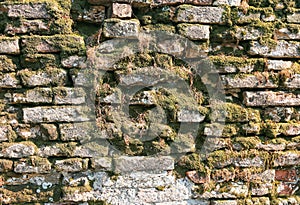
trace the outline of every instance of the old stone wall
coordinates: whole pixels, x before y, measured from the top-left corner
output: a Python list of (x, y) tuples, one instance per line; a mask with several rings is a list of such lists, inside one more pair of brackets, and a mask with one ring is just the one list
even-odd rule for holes
[[(0, 0), (0, 204), (76, 204), (197, 205), (273, 205), (300, 204), (300, 122), (300, 2), (296, 0)], [(216, 107), (212, 105), (214, 94), (220, 94)], [(205, 80), (211, 75), (217, 81)]]

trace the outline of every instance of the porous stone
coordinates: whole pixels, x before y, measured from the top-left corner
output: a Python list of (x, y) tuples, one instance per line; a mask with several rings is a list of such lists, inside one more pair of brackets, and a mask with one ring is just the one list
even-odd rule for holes
[(261, 45), (259, 42), (255, 41), (252, 43), (250, 49), (249, 54), (252, 55), (258, 55), (268, 57), (287, 58), (299, 58), (300, 56), (300, 46), (299, 42), (290, 41), (286, 41), (280, 40), (281, 41), (277, 41), (277, 45), (274, 48), (270, 46), (266, 45)]
[(56, 68), (46, 68), (45, 70), (31, 71), (27, 69), (21, 71), (17, 74), (20, 76), (22, 83), (26, 86), (32, 87), (37, 86), (62, 85), (66, 84), (67, 78), (67, 73), (65, 70)]
[(57, 54), (28, 54), (20, 56), (21, 62), (20, 60), (20, 65), (24, 68), (30, 68), (33, 70), (37, 70), (43, 68), (57, 68), (60, 66), (59, 59), (59, 55)]
[(48, 10), (46, 4), (40, 3), (36, 4), (18, 4), (8, 5), (8, 17), (18, 18), (37, 19), (47, 19), (51, 18), (51, 15), (50, 15)]
[(271, 193), (271, 192), (273, 188), (273, 184), (271, 183), (263, 183), (259, 184), (253, 184), (251, 188), (251, 195), (256, 196), (263, 196), (268, 194)]
[(37, 88), (29, 90), (28, 90), (24, 93), (26, 94), (20, 93), (14, 93), (12, 97), (13, 97), (13, 103), (52, 103), (52, 89), (50, 88)]
[(112, 171), (112, 158), (106, 157), (102, 157), (100, 158), (95, 158), (91, 159), (91, 167), (97, 170), (106, 171)]
[(66, 141), (72, 141), (81, 140), (85, 141), (89, 139), (92, 135), (91, 131), (92, 132), (97, 132), (97, 128), (91, 123), (87, 122), (83, 123), (78, 123), (64, 124), (60, 124), (59, 127), (61, 135), (61, 140)]
[(192, 40), (205, 40), (209, 39), (210, 31), (210, 26), (205, 25), (191, 24), (180, 24), (177, 26), (179, 30), (179, 34), (180, 34)]
[(296, 89), (300, 87), (300, 74), (294, 74), (292, 75), (288, 78), (285, 80), (284, 85), (285, 87), (290, 88), (294, 88)]
[(74, 158), (69, 158), (71, 159), (60, 160), (56, 160), (55, 165), (54, 165), (56, 170), (60, 172), (78, 172), (86, 170), (88, 167), (88, 159)]
[(226, 88), (275, 88), (279, 86), (273, 82), (269, 77), (269, 74), (261, 73), (259, 73), (255, 75), (245, 75), (241, 74), (237, 75), (223, 75), (222, 74), (221, 79), (223, 83)]
[(89, 119), (88, 114), (89, 110), (90, 109), (86, 107), (82, 107), (78, 106), (79, 107), (71, 106), (62, 106), (60, 107), (55, 106), (51, 107), (39, 107), (27, 108), (23, 108), (23, 118), (24, 122), (29, 123), (27, 122), (32, 123), (53, 122), (77, 122), (88, 121)]
[(113, 3), (112, 5), (111, 12), (111, 17), (114, 18), (130, 18), (132, 14), (132, 8), (130, 4)]
[(130, 20), (122, 20), (115, 18), (111, 18), (113, 19), (106, 19), (104, 22), (103, 32), (104, 36), (109, 38), (128, 37), (134, 37), (138, 35), (140, 27), (140, 25), (139, 21), (134, 19)]
[(211, 203), (211, 205), (238, 205), (238, 201), (236, 200), (213, 200)]
[(46, 173), (50, 173), (51, 171), (51, 164), (48, 160), (48, 159), (35, 156), (33, 156), (28, 159), (22, 159), (14, 163), (14, 172), (19, 173), (23, 173), (21, 174), (28, 173), (39, 173), (41, 174)]
[(18, 79), (17, 78), (15, 73), (4, 73), (2, 74), (1, 72), (0, 77), (0, 88), (16, 88), (19, 84), (20, 83)]
[(300, 38), (300, 32), (293, 32), (288, 29), (289, 28), (282, 28), (280, 29), (279, 29), (275, 31), (275, 35), (278, 40), (299, 40)]
[(241, 5), (241, 0), (218, 0), (214, 1), (213, 5), (222, 5), (235, 6), (237, 7)]
[(300, 105), (300, 96), (298, 96), (298, 94), (289, 93), (280, 91), (281, 92), (267, 91), (263, 91), (251, 92), (246, 91), (243, 95), (244, 95), (244, 101), (245, 105), (250, 106), (295, 106)]
[(212, 0), (185, 0), (185, 3), (189, 4), (200, 5), (211, 5), (212, 4)]
[(37, 149), (35, 144), (31, 142), (27, 142), (9, 143), (5, 143), (3, 142), (0, 147), (1, 151), (0, 150), (0, 155), (1, 157), (14, 158), (19, 158), (31, 156), (35, 154)]
[(123, 173), (137, 171), (159, 171), (170, 170), (174, 169), (174, 159), (171, 157), (165, 156), (167, 157), (127, 157), (124, 156), (114, 159), (114, 166), (115, 164), (114, 170), (115, 172), (119, 172)]
[(238, 27), (236, 30), (235, 37), (240, 40), (256, 40), (260, 38), (264, 33), (260, 30), (252, 27)]
[(224, 23), (223, 14), (226, 11), (222, 8), (218, 7), (199, 7), (188, 5), (182, 5), (177, 8), (175, 20), (177, 22), (198, 23), (220, 24)]
[(86, 95), (85, 91), (81, 88), (75, 88), (59, 87), (55, 87), (57, 88), (53, 88), (54, 98), (54, 103), (57, 104), (71, 104), (75, 105), (77, 104), (81, 104), (85, 103), (85, 95)]

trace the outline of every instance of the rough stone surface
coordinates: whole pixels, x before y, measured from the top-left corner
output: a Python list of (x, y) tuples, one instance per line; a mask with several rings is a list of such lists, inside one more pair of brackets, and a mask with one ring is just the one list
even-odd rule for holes
[(83, 104), (85, 101), (85, 95), (86, 95), (85, 91), (81, 88), (70, 88), (62, 87), (58, 87), (53, 89), (54, 97), (54, 103), (57, 104), (74, 104), (72, 105), (79, 104)]
[(108, 19), (104, 21), (104, 28), (103, 32), (104, 36), (109, 38), (124, 37), (134, 37), (138, 35), (139, 29), (140, 26), (139, 21), (133, 19), (131, 20), (121, 20), (114, 18), (110, 19)]
[(62, 160), (56, 160), (55, 165), (54, 165), (57, 171), (62, 172), (77, 172), (82, 171), (86, 169), (87, 169), (88, 161), (88, 159), (74, 158), (70, 159)]
[(43, 33), (47, 34), (50, 33), (50, 26), (45, 22), (41, 20), (24, 20), (20, 22), (20, 25), (16, 26), (12, 24), (7, 24), (4, 32), (10, 35), (23, 34), (32, 33), (36, 34), (39, 33)]
[(221, 76), (222, 81), (225, 87), (228, 88), (274, 88), (279, 87), (268, 78), (270, 76), (265, 76), (262, 74), (258, 76), (252, 75), (240, 75), (234, 76), (236, 75), (231, 76), (227, 75), (228, 76)]
[(44, 18), (42, 19), (47, 19), (51, 18), (51, 16), (48, 12), (46, 4), (19, 4), (21, 5), (15, 4), (17, 5), (9, 5), (8, 8), (8, 17), (18, 18), (23, 17), (21, 18), (35, 19), (39, 19)]
[(225, 22), (222, 18), (224, 12), (224, 8), (214, 7), (203, 7), (189, 6), (183, 5), (185, 6), (179, 6), (177, 9), (177, 14), (175, 20), (175, 21), (179, 22), (198, 23), (202, 23), (221, 24)]
[(178, 121), (181, 122), (202, 122), (205, 118), (205, 116), (201, 115), (198, 111), (182, 110), (181, 109), (178, 113)]
[(269, 70), (273, 70), (278, 71), (291, 68), (293, 63), (292, 61), (275, 60), (268, 60), (267, 63), (267, 67)]
[(1, 149), (0, 154), (1, 157), (15, 158), (19, 158), (31, 156), (35, 154), (36, 152), (36, 147), (34, 143), (30, 142), (25, 142), (21, 143), (2, 143), (0, 149)]
[(290, 23), (300, 23), (300, 13), (293, 13), (295, 14), (287, 15), (287, 21)]
[(114, 18), (130, 18), (132, 14), (132, 9), (130, 4), (122, 4), (118, 3), (114, 3), (112, 4), (111, 13), (111, 17)]
[(217, 0), (215, 1), (214, 1), (213, 5), (224, 5), (233, 6), (237, 6), (237, 7), (241, 5), (241, 0)]
[(50, 173), (51, 169), (51, 163), (45, 158), (36, 157), (32, 157), (27, 160), (23, 160), (17, 161), (14, 163), (14, 171), (17, 173), (23, 173), (21, 174), (30, 173), (38, 173), (42, 174), (46, 173)]
[(210, 27), (205, 25), (189, 24), (180, 24), (178, 25), (179, 33), (182, 35), (192, 40), (205, 40), (209, 39), (210, 29)]
[(18, 38), (14, 38), (0, 37), (0, 54), (19, 54), (20, 52), (19, 44), (19, 40)]

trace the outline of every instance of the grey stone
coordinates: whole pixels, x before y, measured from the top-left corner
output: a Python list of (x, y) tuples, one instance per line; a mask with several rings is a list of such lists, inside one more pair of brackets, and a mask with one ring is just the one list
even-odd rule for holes
[(8, 141), (14, 138), (15, 138), (15, 134), (10, 125), (0, 125), (0, 142), (4, 141)]
[(88, 111), (89, 113), (89, 108), (85, 107), (80, 107), (70, 106), (60, 107), (54, 106), (52, 107), (41, 107), (27, 108), (23, 108), (23, 118), (24, 122), (28, 123), (28, 122), (32, 123), (51, 122), (74, 122), (87, 121), (90, 119), (87, 115)]
[(47, 9), (47, 5), (45, 4), (16, 4), (12, 5), (8, 5), (8, 17), (19, 18), (36, 19), (47, 19), (51, 18), (51, 16), (48, 11)]
[(203, 23), (220, 24), (224, 23), (223, 14), (226, 11), (222, 8), (216, 7), (202, 7), (190, 6), (182, 5), (184, 6), (179, 6), (177, 9), (175, 20), (177, 22), (199, 23)]
[(180, 24), (177, 26), (179, 30), (179, 34), (180, 34), (192, 40), (205, 40), (209, 39), (210, 31), (210, 26), (205, 25), (191, 24)]
[(53, 88), (54, 98), (54, 103), (57, 104), (72, 104), (76, 105), (77, 104), (81, 104), (85, 103), (85, 98), (86, 94), (84, 90), (81, 88), (75, 88), (59, 87), (55, 87), (57, 88)]
[(166, 156), (156, 157), (128, 157), (125, 156), (114, 159), (114, 165), (115, 165), (114, 169), (115, 172), (119, 172), (123, 173), (137, 171), (150, 171), (148, 172), (155, 171), (159, 171), (170, 170), (174, 169), (174, 159), (171, 157)]
[(135, 37), (138, 35), (140, 27), (140, 25), (139, 21), (134, 19), (128, 20), (122, 20), (114, 18), (110, 19), (106, 19), (104, 22), (103, 32), (104, 36), (109, 38), (124, 37)]
[(13, 103), (52, 103), (52, 89), (50, 88), (37, 88), (29, 90), (28, 90), (24, 93), (26, 94), (20, 93), (13, 93)]
[(256, 196), (263, 196), (268, 194), (271, 193), (271, 192), (273, 188), (273, 184), (271, 183), (264, 183), (260, 184), (259, 183), (255, 184), (252, 184), (251, 191), (251, 195)]
[(284, 144), (275, 144), (270, 143), (266, 144), (259, 144), (255, 147), (258, 149), (269, 151), (281, 151), (286, 149), (286, 145)]
[(31, 156), (35, 154), (37, 149), (34, 143), (30, 142), (19, 142), (17, 143), (2, 143), (0, 149), (1, 149), (0, 154), (1, 157), (14, 158), (19, 158)]
[(111, 12), (111, 17), (114, 18), (130, 18), (132, 14), (132, 8), (130, 4), (113, 3), (112, 5)]
[(36, 33), (41, 34), (42, 33), (48, 34), (50, 30), (50, 25), (45, 22), (41, 20), (21, 20), (19, 24), (20, 25), (10, 24), (10, 23), (6, 25), (6, 27), (4, 31), (5, 33), (10, 35), (23, 34), (31, 33), (35, 34)]
[(268, 60), (267, 62), (267, 66), (268, 70), (273, 70), (278, 71), (291, 68), (293, 64), (293, 62), (291, 61), (275, 60)]
[(264, 159), (260, 158), (262, 157), (257, 156), (253, 158), (240, 158), (234, 159), (234, 162), (233, 162), (236, 167), (264, 167)]
[(92, 168), (97, 169), (95, 170), (111, 171), (112, 171), (112, 158), (106, 157), (102, 157), (100, 158), (92, 158), (91, 160), (91, 164)]
[(298, 32), (296, 33), (291, 31), (287, 28), (283, 28), (279, 29), (275, 31), (275, 35), (278, 40), (299, 40), (300, 38), (300, 32)]
[(25, 161), (24, 160), (16, 161), (14, 164), (14, 172), (19, 173), (23, 173), (21, 174), (28, 173), (39, 173), (41, 174), (46, 173), (50, 173), (51, 169), (51, 163), (46, 158), (42, 158), (34, 156), (32, 157), (31, 157)]
[(217, 5), (215, 6), (222, 5), (235, 6), (237, 7), (241, 5), (241, 0), (218, 0), (214, 1), (213, 5)]
[(300, 13), (295, 13), (287, 15), (287, 21), (290, 23), (300, 23)]
[(19, 40), (20, 39), (16, 38), (0, 37), (0, 54), (19, 54), (20, 52), (19, 44)]
[(277, 158), (275, 158), (273, 166), (274, 165), (275, 167), (282, 166), (292, 166), (296, 165), (300, 163), (300, 152), (298, 151), (287, 151), (285, 152), (278, 152)]
[(4, 73), (2, 74), (1, 72), (0, 77), (0, 88), (14, 88), (18, 87), (19, 83), (19, 81), (16, 77), (16, 74), (14, 73)]
[(288, 88), (294, 88), (296, 89), (300, 87), (300, 74), (295, 74), (291, 75), (289, 78), (288, 77), (284, 83), (284, 86)]
[(61, 140), (66, 141), (78, 141), (76, 140), (88, 141), (92, 135), (93, 134), (89, 132), (97, 132), (96, 129), (98, 128), (94, 127), (93, 123), (85, 122), (83, 123), (79, 123), (63, 124), (59, 124), (59, 127), (61, 135)]
[(54, 165), (56, 170), (62, 172), (79, 172), (87, 169), (88, 167), (88, 159), (74, 158), (69, 158), (71, 159), (60, 160), (56, 160), (55, 165)]
[(261, 13), (249, 13), (245, 14), (241, 11), (238, 11), (238, 18), (237, 23), (242, 24), (246, 23), (250, 23), (254, 21), (260, 21)]
[(61, 61), (61, 63), (64, 67), (69, 68), (81, 68), (85, 67), (85, 63), (86, 59), (85, 57), (74, 55), (76, 56), (68, 56), (67, 58), (63, 58)]
[(57, 140), (58, 138), (58, 130), (56, 126), (57, 125), (51, 124), (41, 124), (40, 127), (42, 135), (42, 137), (47, 139), (50, 140)]
[(263, 32), (258, 29), (256, 29), (252, 27), (238, 27), (236, 30), (235, 37), (240, 40), (256, 40), (260, 38), (263, 34)]
[(290, 41), (286, 41), (280, 40), (281, 41), (277, 41), (277, 45), (273, 48), (267, 45), (261, 45), (259, 42), (255, 41), (252, 43), (250, 49), (249, 54), (252, 55), (258, 55), (268, 57), (288, 58), (299, 58), (300, 56), (300, 46), (299, 42)]
[(200, 113), (199, 111), (191, 110), (181, 109), (177, 114), (178, 122), (200, 122), (204, 121), (204, 120), (206, 116), (201, 114)]
[(90, 6), (88, 10), (86, 9), (85, 9), (80, 13), (79, 14), (77, 18), (78, 22), (79, 21), (94, 23), (102, 23), (105, 18), (105, 7), (103, 6)]
[(272, 83), (271, 77), (270, 79), (268, 75), (259, 74), (261, 75), (252, 75), (248, 74), (242, 75), (244, 74), (240, 74), (236, 75), (222, 75), (221, 78), (222, 81), (224, 86), (227, 88), (276, 88), (279, 86), (273, 82)]
[(31, 86), (29, 87), (38, 86), (47, 86), (52, 84), (53, 85), (65, 85), (67, 80), (67, 73), (65, 70), (56, 68), (48, 68), (44, 70), (32, 71), (30, 71), (26, 69), (19, 72), (18, 74), (21, 78), (22, 82), (25, 86)]
[(238, 205), (238, 201), (236, 200), (213, 200), (211, 203), (211, 205)]
[(246, 91), (243, 95), (244, 95), (244, 101), (245, 105), (250, 106), (269, 106), (267, 105), (276, 106), (295, 106), (300, 105), (300, 96), (297, 94), (290, 93), (279, 91), (281, 92), (267, 91), (263, 91), (251, 92)]
[(185, 0), (185, 3), (189, 4), (200, 5), (211, 5), (212, 4), (212, 0)]

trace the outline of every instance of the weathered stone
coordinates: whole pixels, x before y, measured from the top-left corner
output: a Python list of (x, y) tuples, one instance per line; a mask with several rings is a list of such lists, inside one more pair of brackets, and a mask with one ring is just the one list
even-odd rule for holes
[(257, 183), (263, 183), (268, 182), (266, 183), (271, 183), (275, 181), (275, 170), (273, 169), (269, 169), (265, 171), (264, 171), (261, 173), (252, 173), (252, 175), (250, 177), (250, 181), (254, 183), (256, 182)]
[(16, 26), (15, 24), (7, 24), (5, 29), (4, 32), (10, 35), (23, 34), (31, 33), (36, 34), (45, 34), (49, 33), (50, 29), (50, 28), (49, 24), (41, 20), (21, 20), (19, 24), (19, 25)]
[(50, 67), (56, 68), (60, 66), (59, 59), (59, 55), (57, 54), (29, 54), (25, 55), (22, 55), (21, 58), (21, 66), (24, 68), (29, 68), (39, 70), (37, 69), (44, 68), (52, 68)]
[(0, 156), (2, 157), (15, 158), (19, 158), (31, 156), (35, 154), (37, 149), (34, 143), (30, 142), (20, 142), (16, 143), (2, 143), (0, 147), (1, 151), (0, 152)]
[(211, 203), (211, 205), (238, 205), (238, 201), (236, 200), (213, 200)]
[(85, 95), (86, 95), (85, 91), (81, 88), (75, 88), (59, 87), (55, 87), (57, 88), (53, 88), (54, 98), (54, 103), (57, 104), (73, 104), (73, 105), (77, 104), (81, 104), (85, 103)]
[(104, 157), (100, 157), (102, 158), (92, 158), (91, 161), (91, 166), (93, 169), (107, 171), (111, 171), (112, 169), (112, 158)]
[(251, 191), (251, 195), (256, 196), (263, 196), (268, 194), (272, 192), (273, 186), (273, 184), (271, 183), (259, 183), (257, 184), (252, 184)]
[(57, 171), (64, 172), (79, 172), (87, 169), (88, 167), (88, 159), (75, 158), (71, 158), (71, 159), (60, 160), (56, 160), (55, 164), (55, 168)]
[(12, 58), (10, 58), (4, 55), (0, 55), (0, 70), (2, 73), (5, 72), (13, 72), (15, 71), (17, 67), (15, 63), (13, 62)]
[(14, 73), (0, 73), (0, 88), (15, 88), (19, 85), (19, 81), (16, 77), (16, 74)]
[(111, 13), (111, 17), (114, 18), (130, 18), (132, 14), (132, 9), (130, 4), (122, 4), (118, 3), (114, 3), (112, 4)]
[(297, 190), (298, 190), (298, 186), (293, 184), (282, 182), (278, 185), (277, 190), (277, 194), (280, 196), (289, 196), (294, 195)]
[(268, 60), (267, 62), (267, 66), (268, 70), (273, 70), (278, 71), (291, 68), (293, 63), (292, 61), (275, 60)]
[(279, 181), (290, 182), (296, 182), (298, 178), (297, 173), (298, 172), (294, 169), (290, 170), (275, 170), (275, 179)]
[(284, 87), (285, 86), (288, 88), (296, 88), (296, 89), (300, 87), (300, 74), (295, 74), (291, 75), (289, 78), (288, 77), (284, 83)]
[(249, 13), (245, 14), (241, 11), (238, 11), (237, 16), (238, 16), (237, 23), (241, 24), (250, 23), (254, 21), (260, 21), (261, 15), (261, 13)]
[(238, 27), (236, 30), (235, 37), (240, 40), (256, 40), (260, 38), (263, 34), (263, 32), (258, 29), (256, 29), (252, 27)]
[(264, 167), (264, 159), (258, 156), (251, 158), (236, 158), (234, 161), (234, 165), (237, 167)]
[(300, 13), (292, 13), (294, 14), (287, 15), (287, 21), (290, 23), (300, 23)]
[(18, 18), (37, 19), (47, 19), (51, 18), (51, 15), (50, 15), (46, 4), (16, 4), (12, 5), (8, 5), (8, 17)]
[(13, 168), (13, 161), (4, 159), (0, 159), (0, 172), (4, 172), (11, 171)]
[(222, 8), (216, 7), (199, 7), (187, 5), (182, 5), (177, 8), (177, 10), (175, 20), (177, 22), (199, 23), (221, 24), (224, 23), (223, 14), (226, 11)]
[(23, 119), (26, 123), (30, 122), (31, 123), (52, 122), (76, 122), (88, 121), (89, 119), (87, 115), (89, 111), (87, 107), (78, 107), (70, 106), (60, 107), (55, 106), (51, 107), (41, 107), (27, 108), (23, 108)]
[(16, 132), (18, 136), (25, 140), (32, 139), (36, 138), (40, 136), (40, 130), (39, 126), (33, 126), (26, 124), (18, 124), (18, 125), (15, 129)]
[(222, 5), (235, 6), (237, 7), (241, 5), (241, 0), (218, 0), (214, 1), (213, 5), (217, 5), (215, 6)]
[(225, 88), (274, 88), (278, 87), (269, 77), (269, 75), (264, 73), (259, 73), (255, 75), (249, 75), (251, 74), (245, 75), (241, 74), (235, 75), (223, 75), (222, 74), (221, 79)]
[(140, 25), (139, 21), (135, 20), (136, 19), (128, 20), (122, 20), (114, 18), (110, 19), (108, 19), (104, 21), (103, 33), (105, 37), (111, 38), (122, 37), (134, 37), (138, 35)]
[(185, 0), (154, 0), (153, 4), (156, 5), (171, 5), (175, 4), (184, 3)]
[(28, 159), (21, 159), (20, 161), (16, 161), (14, 164), (14, 172), (19, 173), (50, 173), (51, 169), (51, 163), (46, 158), (42, 158), (35, 156), (33, 156)]
[(252, 43), (250, 49), (249, 54), (252, 55), (259, 55), (267, 57), (289, 58), (299, 58), (300, 56), (300, 44), (297, 42), (291, 41), (287, 41), (279, 40), (281, 41), (277, 41), (277, 45), (274, 48), (267, 45), (262, 45), (258, 42), (256, 41)]
[(117, 172), (121, 172), (123, 173), (137, 171), (159, 171), (170, 170), (174, 169), (174, 161), (172, 157), (127, 157), (123, 156), (125, 157), (121, 157), (114, 159), (114, 166), (115, 164), (114, 171)]
[(270, 15), (262, 15), (261, 17), (263, 21), (268, 22), (274, 22), (276, 19), (276, 15), (272, 14), (268, 14)]
[(275, 37), (279, 40), (299, 40), (300, 38), (300, 32), (296, 32), (296, 33), (291, 31), (287, 28), (282, 28), (280, 29), (275, 31)]
[(185, 3), (189, 4), (200, 5), (211, 5), (212, 4), (212, 0), (185, 0)]
[(205, 117), (205, 115), (201, 115), (199, 112), (199, 111), (192, 110), (188, 110), (182, 109), (184, 110), (180, 110), (177, 115), (178, 115), (177, 118), (178, 118), (178, 122), (200, 122), (204, 121)]
[(256, 92), (244, 92), (244, 101), (245, 105), (250, 106), (295, 106), (300, 105), (300, 96), (297, 94), (283, 92), (263, 91), (258, 91)]
[[(142, 91), (132, 97), (132, 99), (130, 99), (130, 104), (133, 105), (151, 105), (155, 105), (157, 104), (157, 100), (155, 95), (155, 91)], [(119, 104), (123, 101), (121, 100), (122, 94), (119, 92), (114, 92), (113, 94), (108, 96), (102, 99), (104, 100), (101, 101), (108, 103), (113, 103), (111, 104), (117, 103)]]
[(180, 24), (178, 25), (179, 33), (180, 34), (192, 40), (205, 40), (209, 39), (210, 31), (210, 26), (205, 25), (191, 24)]
[(270, 119), (275, 122), (279, 122), (283, 121), (286, 122), (292, 120), (293, 108), (280, 107), (276, 107), (274, 108), (266, 108), (264, 115), (266, 119)]
[(19, 72), (18, 75), (20, 76), (22, 83), (26, 86), (31, 86), (29, 87), (37, 86), (60, 85), (65, 85), (67, 80), (67, 73), (65, 70), (56, 68), (46, 68), (45, 70), (31, 71), (30, 71), (26, 69)]
[(15, 134), (10, 125), (0, 125), (0, 142), (4, 141), (8, 141), (14, 139), (16, 137)]
[(61, 63), (64, 67), (69, 68), (83, 68), (85, 65), (86, 58), (81, 56), (76, 56), (77, 55), (73, 56), (69, 56), (66, 58), (62, 59)]
[(44, 138), (51, 140), (57, 140), (58, 138), (58, 131), (56, 125), (52, 124), (42, 124), (40, 125), (41, 129), (41, 132), (43, 136), (44, 134)]
[(266, 144), (259, 144), (255, 147), (258, 149), (269, 151), (281, 151), (286, 149), (286, 145), (284, 144), (277, 144), (270, 143)]
[(80, 21), (88, 22), (93, 23), (102, 23), (105, 18), (105, 7), (103, 6), (90, 6), (89, 10), (83, 10), (83, 12), (78, 15), (77, 20)]
[(34, 88), (36, 89), (28, 90), (24, 93), (26, 94), (18, 93), (14, 93), (13, 96), (13, 103), (20, 103), (18, 104), (25, 103), (52, 103), (52, 89), (50, 88)]
[(61, 135), (61, 140), (66, 141), (73, 141), (82, 140), (86, 140), (90, 138), (92, 134), (89, 132), (96, 131), (94, 130), (98, 128), (94, 128), (92, 123), (86, 122), (84, 123), (80, 123), (64, 124), (60, 124), (59, 127)]
[(292, 166), (296, 165), (300, 163), (300, 155), (299, 151), (287, 151), (285, 152), (279, 152), (278, 151), (277, 156), (274, 161), (274, 165), (275, 167), (280, 166)]
[(74, 156), (74, 154), (76, 147), (76, 143), (72, 142), (70, 143), (56, 143), (50, 146), (44, 146), (40, 147), (38, 151), (38, 155), (44, 157), (67, 157)]

